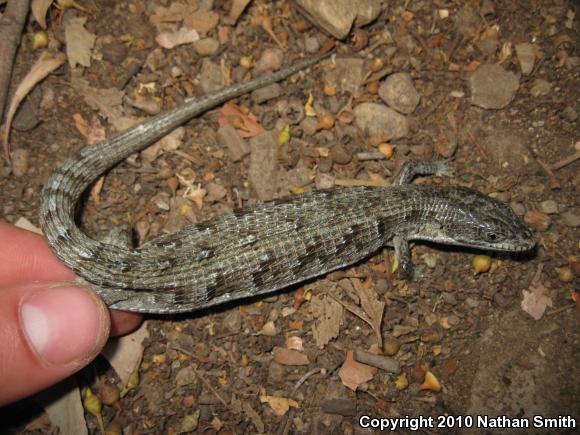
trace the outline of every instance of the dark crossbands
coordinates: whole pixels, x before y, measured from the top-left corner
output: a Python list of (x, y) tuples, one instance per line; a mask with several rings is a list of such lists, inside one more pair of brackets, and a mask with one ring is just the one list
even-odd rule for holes
[(440, 161), (408, 162), (390, 188), (357, 187), (315, 192), (275, 200), (240, 209), (153, 240), (137, 248), (114, 242), (93, 240), (81, 231), (75, 220), (75, 211), (81, 195), (103, 173), (133, 153), (143, 149), (188, 120), (228, 100), (285, 78), (322, 60), (328, 53), (296, 62), (292, 67), (230, 87), (197, 100), (189, 100), (182, 106), (161, 114), (110, 139), (85, 148), (54, 172), (44, 189), (40, 211), (41, 226), (56, 255), (79, 276), (79, 280), (93, 288), (113, 309), (166, 314), (193, 311), (230, 301), (269, 293), (360, 261), (385, 246), (393, 246), (398, 256), (402, 275), (407, 278), (412, 270), (408, 244), (411, 240), (421, 240), (488, 250), (519, 252), (532, 249), (536, 242), (531, 233), (507, 205), (471, 189), (409, 184), (415, 175), (448, 174), (447, 163)]

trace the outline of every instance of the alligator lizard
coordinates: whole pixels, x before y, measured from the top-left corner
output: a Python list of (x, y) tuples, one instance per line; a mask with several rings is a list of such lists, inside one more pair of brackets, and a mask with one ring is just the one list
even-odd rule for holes
[(420, 240), (499, 251), (527, 251), (535, 245), (534, 237), (508, 206), (475, 190), (461, 188), (411, 185), (410, 181), (415, 175), (441, 173), (447, 169), (443, 162), (408, 162), (390, 188), (354, 187), (296, 195), (239, 209), (216, 218), (186, 227), (175, 233), (161, 236), (136, 248), (117, 242), (93, 240), (81, 231), (75, 220), (78, 203), (83, 193), (98, 177), (130, 155), (148, 146), (191, 118), (228, 100), (282, 79), (321, 60), (327, 55), (318, 55), (272, 74), (226, 88), (163, 113), (110, 139), (84, 148), (74, 157), (64, 162), (50, 177), (43, 191), (40, 212), (41, 227), (56, 255), (113, 308), (138, 312), (169, 313), (193, 311), (233, 300), (269, 293), (354, 263), (387, 246), (393, 246), (398, 256), (402, 275), (408, 277), (412, 269), (408, 241)]

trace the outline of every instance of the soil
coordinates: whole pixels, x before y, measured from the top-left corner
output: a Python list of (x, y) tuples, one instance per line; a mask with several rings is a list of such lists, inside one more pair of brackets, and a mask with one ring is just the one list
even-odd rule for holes
[[(434, 427), (421, 429), (425, 433), (475, 433), (478, 416), (521, 418), (570, 416), (580, 423), (580, 391), (577, 367), (580, 345), (577, 299), (579, 232), (565, 217), (566, 212), (579, 214), (580, 161), (558, 168), (550, 166), (578, 151), (579, 74), (578, 57), (578, 4), (566, 1), (522, 2), (506, 0), (493, 1), (493, 12), (483, 15), (481, 2), (395, 1), (376, 21), (362, 30), (370, 42), (361, 48), (351, 37), (338, 45), (338, 56), (389, 60), (393, 71), (410, 73), (422, 101), (410, 116), (410, 132), (405, 138), (391, 141), (396, 153), (392, 160), (358, 160), (357, 153), (377, 150), (377, 145), (350, 124), (339, 123), (308, 136), (298, 123), (291, 128), (292, 141), (280, 149), (280, 164), (288, 172), (303, 164), (313, 180), (323, 169), (338, 179), (388, 179), (407, 158), (427, 158), (458, 143), (453, 155), (454, 181), (508, 201), (532, 226), (538, 240), (537, 249), (528, 256), (492, 255), (491, 271), (475, 275), (471, 264), (475, 251), (420, 244), (412, 248), (416, 277), (404, 282), (391, 273), (382, 253), (355, 266), (307, 284), (306, 294), (324, 296), (354, 277), (361, 277), (386, 304), (382, 326), (383, 338), (397, 341), (401, 348), (395, 355), (410, 385), (402, 389), (399, 376), (380, 370), (354, 392), (341, 384), (340, 372), (347, 350), (368, 349), (377, 340), (370, 325), (344, 309), (339, 335), (320, 349), (311, 332), (317, 320), (300, 285), (268, 298), (187, 315), (149, 317), (150, 338), (146, 341), (139, 384), (114, 407), (104, 407), (105, 422), (116, 419), (127, 433), (175, 433), (185, 429), (206, 433), (371, 433), (359, 426), (359, 417), (434, 417)], [(137, 229), (139, 242), (259, 199), (249, 182), (249, 157), (234, 162), (220, 143), (215, 112), (186, 123), (186, 138), (177, 152), (165, 152), (148, 163), (139, 156), (122, 163), (107, 174), (98, 202), (88, 197), (82, 215), (82, 226), (92, 237), (103, 237), (111, 227), (127, 222)], [(97, 36), (105, 56), (94, 59), (81, 75), (93, 88), (114, 88), (133, 96), (142, 84), (155, 83), (154, 97), (166, 108), (178, 105), (185, 97), (203, 94), (198, 76), (203, 60), (189, 45), (161, 51), (151, 60), (157, 32), (147, 18), (153, 13), (152, 1), (90, 3), (86, 28)], [(42, 82), (27, 100), (41, 122), (28, 130), (11, 132), (12, 149), (28, 150), (26, 174), (17, 177), (6, 162), (1, 165), (0, 198), (3, 219), (13, 223), (22, 216), (36, 224), (41, 189), (52, 170), (86, 143), (72, 116), (108, 125), (70, 85), (71, 69), (66, 64)], [(274, 33), (287, 36), (286, 58), (294, 59), (305, 52), (305, 38), (329, 41), (286, 2), (252, 2), (235, 25), (233, 35), (210, 60), (238, 66), (242, 55), (260, 56), (277, 43), (252, 19), (263, 14), (272, 18)], [(518, 77), (520, 86), (509, 105), (496, 111), (469, 104), (468, 79), (473, 62), (498, 63)], [(298, 98), (304, 105), (310, 91), (318, 105), (332, 114), (332, 103), (348, 101), (349, 94), (325, 94), (322, 68), (311, 68), (307, 73), (282, 84), (282, 96), (257, 106), (248, 96), (236, 100), (265, 123), (277, 103)], [(42, 413), (31, 398), (1, 410), (3, 424), (15, 433), (43, 432), (25, 427)], [(287, 337), (300, 337), (309, 362), (305, 365), (288, 365), (274, 360), (273, 349), (286, 346)], [(80, 385), (115, 384), (119, 378), (102, 358), (77, 375)], [(524, 292), (540, 286), (553, 303), (538, 321), (520, 308)], [(515, 52), (502, 58), (501, 53), (520, 42), (534, 42), (538, 58), (531, 75), (522, 75)], [(30, 22), (16, 63), (13, 90), (37, 57), (28, 40), (37, 26)], [(182, 195), (185, 189), (175, 174), (194, 174), (195, 182), (212, 194), (200, 208)], [(297, 405), (279, 416), (260, 397), (275, 396), (295, 400)], [(433, 373), (443, 387), (439, 393), (419, 388), (427, 371)], [(176, 388), (176, 374), (192, 366), (199, 377)], [(370, 82), (352, 102), (380, 101)], [(280, 186), (274, 197), (315, 188), (313, 184)], [(538, 97), (530, 93), (538, 78), (550, 82), (550, 91)], [(57, 39), (65, 38), (58, 16), (51, 14), (48, 22)], [(448, 9), (450, 18), (436, 22), (437, 34), (429, 34), (434, 14)], [(213, 9), (223, 20), (232, 2), (215, 1)], [(573, 429), (528, 429), (527, 433), (578, 433)], [(340, 142), (333, 165), (320, 147), (330, 149)], [(483, 35), (499, 28), (492, 51)], [(87, 413), (89, 431), (98, 433), (96, 419)], [(274, 321), (275, 333), (262, 332), (267, 321)], [(556, 202), (556, 211), (544, 212), (548, 199)], [(387, 30), (393, 41), (376, 43)], [(124, 108), (130, 115), (147, 116), (136, 109)], [(247, 72), (235, 67), (234, 81)], [(450, 183), (442, 179), (426, 179), (419, 182)], [(450, 427), (436, 426), (445, 416)], [(185, 73), (176, 78), (175, 65)], [(186, 205), (187, 214), (174, 211)], [(280, 125), (278, 117), (267, 128)], [(208, 32), (217, 39), (217, 27)], [(76, 10), (65, 13), (87, 16)]]

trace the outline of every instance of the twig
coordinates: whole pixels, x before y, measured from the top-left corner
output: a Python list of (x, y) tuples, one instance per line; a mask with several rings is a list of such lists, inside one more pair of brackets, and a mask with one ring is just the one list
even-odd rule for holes
[(4, 109), (8, 94), (14, 59), (21, 39), (21, 34), (29, 9), (29, 0), (9, 0), (6, 7), (4, 14), (0, 19), (0, 58), (2, 61), (0, 64), (0, 125), (3, 118)]
[(558, 170), (570, 164), (579, 159), (580, 159), (580, 151), (577, 152), (567, 157), (566, 157), (551, 165), (551, 169), (554, 170)]
[(567, 305), (562, 306), (562, 307), (555, 309), (551, 311), (546, 314), (547, 316), (551, 316), (556, 315), (560, 313), (568, 310), (573, 308), (577, 306), (578, 305), (574, 302)]

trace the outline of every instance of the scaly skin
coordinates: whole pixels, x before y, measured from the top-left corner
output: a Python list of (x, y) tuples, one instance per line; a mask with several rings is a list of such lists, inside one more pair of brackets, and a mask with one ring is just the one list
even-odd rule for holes
[(174, 234), (160, 237), (136, 249), (90, 238), (80, 230), (75, 221), (75, 208), (83, 192), (103, 173), (130, 155), (146, 147), (189, 119), (228, 100), (282, 79), (321, 60), (327, 55), (320, 55), (273, 74), (230, 87), (159, 115), (106, 141), (87, 147), (56, 170), (45, 187), (40, 212), (41, 226), (56, 255), (113, 308), (132, 311), (156, 313), (173, 313), (197, 310), (229, 301), (268, 293), (354, 263), (370, 255), (385, 245), (394, 246), (399, 256), (403, 274), (409, 276), (411, 265), (407, 245), (410, 240), (423, 240), (483, 249), (518, 252), (531, 249), (535, 242), (530, 232), (505, 204), (471, 189), (412, 185), (408, 184), (416, 174), (444, 173), (447, 166), (440, 162), (410, 162), (402, 171), (394, 186), (389, 188), (348, 188), (310, 193), (276, 200), (240, 209), (211, 220), (186, 227)]

